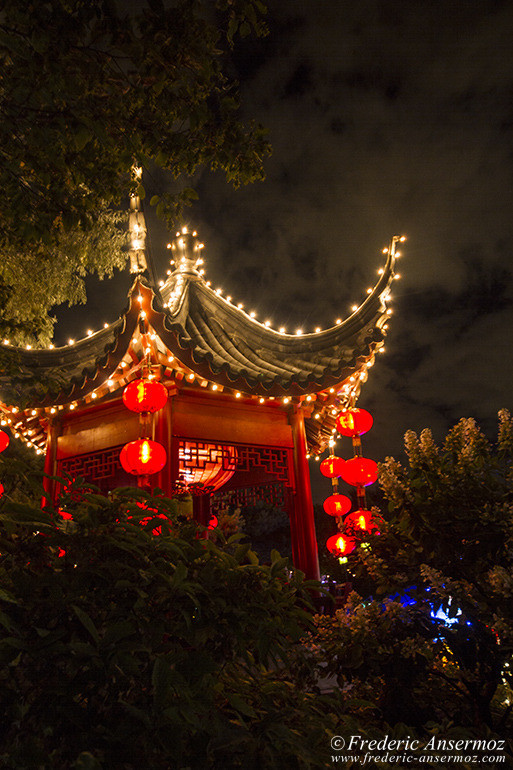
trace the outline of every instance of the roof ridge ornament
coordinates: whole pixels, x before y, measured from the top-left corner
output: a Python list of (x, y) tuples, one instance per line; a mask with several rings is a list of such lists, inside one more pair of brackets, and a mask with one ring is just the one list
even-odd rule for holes
[(198, 270), (198, 267), (204, 263), (201, 257), (201, 251), (205, 245), (199, 241), (196, 231), (189, 232), (187, 227), (183, 226), (180, 231), (177, 232), (175, 237), (168, 246), (172, 251), (172, 256), (171, 265), (174, 265), (174, 269), (173, 274), (180, 273), (184, 273), (203, 274), (203, 270)]
[[(139, 274), (144, 272), (148, 268), (146, 256), (146, 238), (147, 228), (140, 197), (136, 194), (130, 196), (129, 230), (130, 240), (129, 250), (130, 258), (130, 272), (133, 274)], [(137, 166), (133, 166), (132, 171), (135, 181), (141, 180), (142, 175), (142, 168)]]

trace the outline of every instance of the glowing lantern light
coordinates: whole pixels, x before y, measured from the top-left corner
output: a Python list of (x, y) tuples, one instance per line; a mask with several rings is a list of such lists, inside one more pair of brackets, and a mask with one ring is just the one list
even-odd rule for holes
[(372, 515), (371, 511), (360, 509), (353, 512), (344, 520), (344, 525), (356, 531), (366, 531), (368, 532), (373, 529), (377, 529), (377, 525), (372, 520)]
[(378, 475), (377, 463), (370, 459), (362, 457), (356, 456), (345, 462), (340, 475), (345, 482), (356, 487), (364, 487), (376, 482)]
[(125, 388), (123, 392), (123, 401), (126, 407), (130, 410), (137, 413), (149, 412), (153, 413), (163, 408), (167, 401), (168, 393), (164, 385), (158, 381), (146, 379), (137, 379), (129, 383)]
[(356, 545), (355, 539), (340, 533), (329, 537), (326, 543), (326, 547), (332, 554), (338, 558), (347, 555), (353, 551)]
[(3, 431), (0, 431), (0, 452), (2, 452), (8, 447), (10, 439), (9, 438), (8, 434)]
[(123, 468), (126, 472), (135, 475), (150, 475), (156, 473), (162, 469), (166, 463), (167, 459), (166, 451), (162, 445), (149, 439), (138, 439), (127, 444), (123, 447), (120, 453), (120, 461)]
[(4, 493), (4, 487), (0, 482), (0, 497), (2, 497)]
[(342, 435), (348, 437), (353, 437), (360, 436), (367, 432), (373, 426), (373, 419), (370, 413), (363, 409), (356, 408), (343, 411), (338, 415), (336, 422), (338, 432)]
[(338, 517), (342, 516), (350, 510), (351, 506), (351, 501), (347, 496), (339, 494), (333, 494), (326, 498), (323, 504), (324, 511), (329, 515)]
[(334, 456), (329, 456), (322, 461), (320, 465), (320, 471), (325, 477), (332, 478), (340, 476), (342, 469), (345, 464), (345, 459)]

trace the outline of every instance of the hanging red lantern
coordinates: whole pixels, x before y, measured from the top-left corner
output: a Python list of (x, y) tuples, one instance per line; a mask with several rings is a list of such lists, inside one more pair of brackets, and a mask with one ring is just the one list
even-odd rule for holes
[(0, 452), (2, 452), (8, 447), (10, 440), (8, 434), (3, 431), (0, 430)]
[(373, 523), (371, 511), (360, 509), (353, 512), (347, 516), (344, 522), (344, 526), (346, 526), (352, 530), (361, 532), (366, 531), (368, 532), (373, 529), (377, 528), (376, 524)]
[(166, 463), (167, 459), (166, 451), (162, 445), (149, 439), (138, 439), (127, 444), (123, 447), (120, 453), (120, 462), (125, 471), (134, 475), (150, 475), (156, 473), (162, 469)]
[(357, 545), (354, 539), (344, 534), (338, 533), (327, 539), (326, 545), (327, 549), (336, 557), (340, 557), (345, 556), (352, 552)]
[(349, 437), (353, 437), (360, 436), (367, 432), (373, 426), (373, 419), (370, 413), (363, 409), (356, 408), (342, 411), (338, 416), (336, 420), (336, 425), (339, 433), (344, 436)]
[(334, 478), (340, 476), (342, 468), (345, 463), (345, 459), (334, 456), (329, 456), (323, 460), (320, 464), (320, 470), (322, 474), (326, 477), (330, 478)]
[(326, 498), (323, 504), (324, 511), (329, 515), (340, 517), (347, 513), (351, 507), (351, 501), (347, 496), (339, 494), (333, 494)]
[(376, 462), (367, 458), (356, 456), (345, 462), (340, 475), (345, 482), (356, 487), (364, 487), (374, 483), (377, 479), (378, 475), (378, 468)]
[(167, 401), (168, 395), (167, 390), (163, 384), (155, 380), (149, 379), (137, 379), (129, 383), (125, 388), (123, 392), (123, 401), (126, 407), (130, 410), (137, 413), (149, 412), (153, 413), (163, 408)]

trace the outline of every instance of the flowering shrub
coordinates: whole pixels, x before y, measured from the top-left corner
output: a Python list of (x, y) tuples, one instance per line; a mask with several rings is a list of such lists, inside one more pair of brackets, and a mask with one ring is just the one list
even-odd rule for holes
[(332, 617), (318, 617), (312, 640), (316, 646), (321, 672), (337, 676), (341, 689), (360, 699), (367, 722), (380, 726), (402, 722), (424, 732), (437, 723), (479, 732), (493, 730), (505, 737), (511, 731), (513, 702), (513, 465), (513, 422), (507, 410), (500, 413), (497, 445), (491, 446), (472, 418), (460, 420), (439, 448), (428, 429), (418, 436), (410, 430), (405, 438), (408, 467), (389, 457), (381, 466), (380, 482), (389, 507), (379, 536), (370, 540), (370, 548), (360, 548), (347, 558), (355, 590), (347, 604)]

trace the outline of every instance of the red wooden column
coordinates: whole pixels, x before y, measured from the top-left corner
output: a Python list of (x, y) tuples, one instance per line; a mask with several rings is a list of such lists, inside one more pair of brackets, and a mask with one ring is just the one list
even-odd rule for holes
[(153, 425), (153, 439), (163, 445), (167, 454), (167, 460), (166, 464), (162, 470), (152, 478), (153, 486), (161, 489), (167, 497), (173, 493), (175, 478), (173, 474), (174, 468), (173, 458), (172, 431), (173, 393), (170, 393), (168, 400), (163, 408), (155, 413)]
[(55, 503), (56, 482), (48, 476), (55, 476), (57, 472), (57, 449), (58, 439), (61, 429), (61, 424), (59, 419), (53, 419), (48, 423), (47, 434), (46, 451), (44, 469), (45, 476), (43, 479), (43, 488), (47, 497), (43, 497), (41, 503), (42, 508), (50, 504), (50, 499)]
[(301, 405), (292, 410), (289, 417), (292, 430), (294, 450), (295, 497), (293, 501), (290, 516), (290, 520), (293, 560), (296, 567), (305, 573), (307, 579), (320, 580), (317, 543), (315, 529), (313, 507), (308, 463), (306, 457), (307, 446), (304, 422), (304, 415)]

